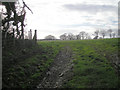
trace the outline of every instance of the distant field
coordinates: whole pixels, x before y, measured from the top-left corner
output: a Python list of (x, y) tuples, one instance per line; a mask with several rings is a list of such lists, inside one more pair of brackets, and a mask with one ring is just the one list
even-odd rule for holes
[(74, 75), (63, 87), (76, 88), (88, 88), (92, 87), (97, 88), (109, 88), (118, 87), (118, 82), (119, 84), (118, 77), (118, 72), (120, 64), (120, 62), (118, 58), (118, 54), (120, 46), (118, 43), (119, 40), (117, 39), (101, 39), (97, 40), (84, 40), (66, 41), (45, 41), (39, 42), (39, 44), (45, 46), (49, 46), (53, 47), (56, 52), (54, 45), (55, 46), (69, 46), (72, 48), (73, 52), (73, 56), (74, 70), (73, 69)]
[[(120, 40), (120, 39), (100, 39), (98, 40), (84, 40), (64, 41), (38, 41), (38, 46), (30, 48), (26, 48), (24, 49), (24, 53), (16, 48), (16, 50), (5, 51), (3, 55), (3, 87), (8, 87), (6, 88), (15, 87), (23, 87), (21, 88), (31, 87), (35, 88), (38, 84), (40, 84), (42, 79), (43, 79), (50, 67), (53, 62), (58, 55), (63, 50), (67, 52), (65, 53), (68, 53), (64, 47), (69, 47), (72, 51), (72, 62), (73, 66), (72, 70), (73, 76), (68, 79), (64, 83), (62, 87), (67, 88), (117, 88), (120, 81), (119, 78), (120, 62), (118, 56), (119, 55), (120, 57), (120, 48), (120, 44), (118, 44)], [(67, 74), (61, 74), (60, 77), (65, 77), (63, 76)], [(59, 59), (57, 60), (60, 60), (60, 56)]]

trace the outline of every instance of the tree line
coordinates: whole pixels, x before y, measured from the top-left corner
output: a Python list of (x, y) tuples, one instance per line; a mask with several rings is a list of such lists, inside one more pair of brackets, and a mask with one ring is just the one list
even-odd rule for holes
[[(75, 35), (72, 33), (65, 33), (61, 35), (60, 36), (60, 40), (81, 40), (88, 39), (92, 39), (92, 38), (90, 34), (84, 31), (81, 31), (79, 34)], [(108, 37), (111, 38), (117, 38), (117, 32), (115, 32), (111, 29), (107, 29), (109, 30), (97, 30), (93, 32), (95, 33), (91, 34), (95, 37), (93, 39), (103, 39), (107, 37), (108, 39)], [(50, 40), (55, 40), (56, 38), (56, 37), (52, 35), (49, 35), (45, 37), (45, 39)]]

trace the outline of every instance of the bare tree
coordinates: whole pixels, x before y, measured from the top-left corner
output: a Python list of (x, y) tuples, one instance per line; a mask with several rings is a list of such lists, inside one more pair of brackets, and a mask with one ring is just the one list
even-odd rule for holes
[(52, 40), (56, 39), (55, 36), (49, 35), (44, 38), (48, 40)]
[(108, 32), (111, 39), (112, 37), (112, 29), (109, 29)]
[(83, 40), (85, 37), (85, 31), (81, 31), (79, 34), (82, 38)]
[(100, 32), (101, 36), (102, 34), (103, 40), (106, 35), (106, 30), (101, 30)]
[(94, 32), (96, 36), (99, 36), (99, 30), (97, 30)]
[(85, 39), (88, 39), (89, 35), (88, 33), (85, 33)]
[(95, 36), (94, 39), (98, 39), (99, 34), (99, 30), (96, 30), (93, 35)]
[(77, 37), (76, 38), (77, 40), (81, 40), (81, 35), (79, 34), (75, 36)]
[(62, 34), (64, 35), (60, 35), (60, 39), (63, 40), (67, 40), (67, 33)]
[(68, 34), (68, 39), (70, 40), (74, 40), (74, 35), (71, 33)]

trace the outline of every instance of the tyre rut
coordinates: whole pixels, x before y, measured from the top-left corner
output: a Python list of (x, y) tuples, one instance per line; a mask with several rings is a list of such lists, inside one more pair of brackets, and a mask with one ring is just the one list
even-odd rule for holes
[(62, 87), (63, 84), (68, 80), (69, 80), (72, 75), (73, 75), (72, 70), (73, 66), (72, 59), (72, 51), (70, 47), (69, 46), (65, 46), (59, 53), (56, 57), (54, 61), (49, 69), (49, 71), (47, 71), (45, 76), (42, 81), (37, 87), (38, 88), (58, 88)]

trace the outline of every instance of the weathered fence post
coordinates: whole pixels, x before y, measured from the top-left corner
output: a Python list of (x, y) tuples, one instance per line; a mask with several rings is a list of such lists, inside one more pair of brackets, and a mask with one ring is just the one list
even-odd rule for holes
[(35, 42), (36, 45), (37, 43), (37, 31), (36, 29), (34, 35), (33, 39)]
[(32, 40), (32, 32), (31, 28), (29, 32), (28, 30), (28, 39)]

